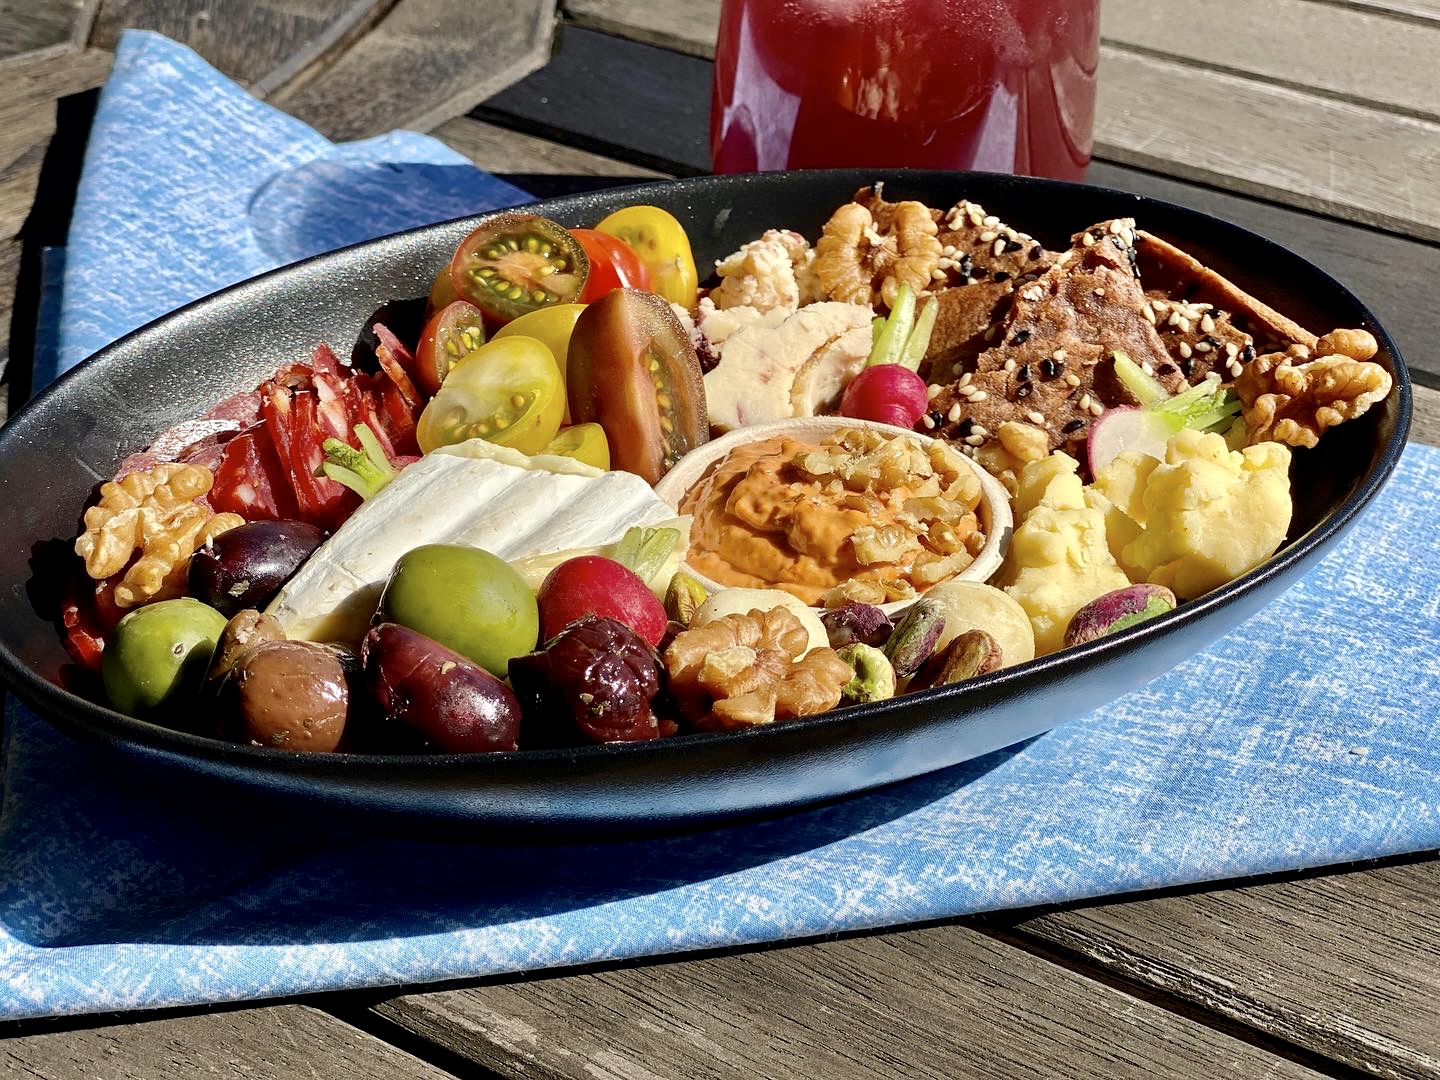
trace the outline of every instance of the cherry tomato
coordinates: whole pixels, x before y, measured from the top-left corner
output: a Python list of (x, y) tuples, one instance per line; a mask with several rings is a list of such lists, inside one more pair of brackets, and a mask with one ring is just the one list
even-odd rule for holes
[(460, 360), (483, 344), (485, 340), (482, 311), (474, 305), (464, 300), (456, 300), (435, 313), (427, 322), (416, 351), (417, 368), (415, 376), (426, 394), (433, 396), (449, 372)]
[(569, 350), (567, 390), (571, 416), (577, 423), (598, 422), (605, 430), (613, 468), (630, 471), (654, 484), (685, 453), (708, 440), (708, 421), (703, 383), (695, 348), (667, 302), (655, 293), (626, 289), (613, 291), (587, 307), (576, 323)]
[(634, 250), (648, 267), (653, 291), (666, 299), (692, 310), (697, 304), (698, 276), (688, 236), (679, 221), (666, 211), (657, 207), (641, 205), (624, 208), (609, 215), (596, 226), (596, 231), (618, 237)]
[(476, 349), (454, 367), (422, 413), (416, 431), (422, 452), (478, 437), (531, 454), (541, 451), (556, 435), (565, 406), (563, 379), (549, 349), (537, 340), (517, 335), (491, 341)]
[(591, 229), (571, 229), (571, 234), (581, 243), (589, 260), (590, 271), (580, 298), (581, 303), (588, 303), (617, 288), (651, 289), (651, 278), (648, 266), (626, 242), (612, 235)]
[[(563, 377), (566, 371), (569, 345), (574, 326), (585, 305), (577, 303), (552, 305), (524, 315), (506, 324), (494, 333), (495, 338), (517, 334), (537, 339), (549, 347)], [(562, 423), (570, 424), (568, 405)]]
[(596, 423), (585, 423), (562, 428), (554, 439), (544, 448), (543, 453), (568, 457), (603, 470), (610, 469), (610, 456), (609, 445), (603, 427)]
[(447, 264), (434, 277), (425, 312), (427, 322), (438, 311), (458, 299), (451, 281), (449, 264)]
[(928, 409), (928, 401), (925, 382), (919, 375), (905, 367), (894, 364), (881, 364), (862, 370), (851, 382), (843, 394), (840, 411), (843, 416), (888, 423), (912, 429)]
[(553, 304), (576, 302), (588, 276), (589, 261), (581, 244), (564, 227), (538, 215), (512, 212), (494, 216), (470, 233), (458, 246), (450, 266), (451, 284), (460, 298), (470, 301), (495, 322), (506, 322), (528, 312)]

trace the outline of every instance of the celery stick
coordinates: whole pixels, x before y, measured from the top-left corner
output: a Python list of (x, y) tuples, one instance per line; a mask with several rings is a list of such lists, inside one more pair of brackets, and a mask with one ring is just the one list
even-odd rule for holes
[(902, 283), (898, 289), (895, 302), (884, 328), (876, 341), (866, 364), (867, 367), (896, 363), (914, 325), (915, 307), (914, 291), (906, 284)]
[(397, 474), (370, 428), (364, 424), (358, 424), (353, 429), (362, 449), (355, 449), (336, 439), (327, 439), (321, 444), (327, 458), (318, 471), (354, 491), (364, 499), (371, 498), (392, 481)]
[(1112, 354), (1115, 372), (1120, 381), (1139, 401), (1142, 407), (1149, 407), (1161, 404), (1169, 400), (1171, 396), (1162, 383), (1148, 374), (1123, 351), (1115, 349)]
[(929, 345), (938, 312), (938, 300), (931, 295), (922, 307), (901, 352), (898, 363), (912, 371), (917, 371)]

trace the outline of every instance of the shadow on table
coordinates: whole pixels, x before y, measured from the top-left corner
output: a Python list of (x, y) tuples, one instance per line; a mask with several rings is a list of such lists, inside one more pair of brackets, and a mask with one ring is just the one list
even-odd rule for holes
[[(28, 713), (12, 709), (8, 722), (7, 798), (0, 829), (0, 924), (15, 939), (40, 947), (147, 942), (186, 945), (296, 945), (378, 941), (489, 927), (506, 927), (701, 884), (709, 904), (721, 905), (736, 884), (725, 879), (771, 864), (819, 855), (827, 846), (881, 827), (950, 795), (1013, 757), (1025, 743), (928, 776), (809, 810), (740, 825), (674, 836), (590, 843), (555, 842), (524, 846), (385, 837), (361, 832), (326, 834), (294, 807), (217, 791), (204, 806), (173, 791), (136, 795), (129, 776), (110, 759), (77, 751), (77, 746)], [(824, 911), (834, 898), (812, 897), (798, 903)]]

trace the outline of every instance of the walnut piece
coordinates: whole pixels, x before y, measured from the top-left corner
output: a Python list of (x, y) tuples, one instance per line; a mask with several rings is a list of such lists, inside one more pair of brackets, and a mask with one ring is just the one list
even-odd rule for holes
[(755, 726), (826, 711), (840, 702), (841, 690), (853, 677), (853, 670), (831, 648), (808, 649), (809, 633), (794, 613), (783, 608), (729, 615), (678, 634), (663, 655), (671, 691), (684, 713), (698, 730), (722, 730)]
[(830, 300), (892, 306), (901, 282), (918, 292), (929, 288), (943, 250), (937, 237), (938, 227), (930, 210), (920, 202), (908, 201), (895, 204), (891, 226), (882, 233), (869, 209), (853, 201), (840, 207), (826, 223), (815, 249), (814, 271), (821, 289)]
[(1314, 447), (1326, 429), (1361, 415), (1390, 392), (1393, 379), (1383, 367), (1368, 360), (1378, 350), (1374, 337), (1363, 330), (1335, 330), (1319, 339), (1316, 359), (1277, 352), (1260, 355), (1235, 380), (1235, 390), (1240, 398), (1249, 442), (1278, 441), (1295, 447)]
[(138, 548), (141, 553), (113, 591), (117, 607), (129, 608), (183, 592), (185, 567), (194, 551), (217, 535), (244, 523), (244, 519), (233, 513), (216, 514), (198, 500), (213, 484), (213, 474), (205, 466), (168, 462), (101, 485), (99, 502), (84, 513), (85, 532), (75, 541), (74, 550), (85, 562), (86, 572), (92, 579), (101, 580), (124, 570)]

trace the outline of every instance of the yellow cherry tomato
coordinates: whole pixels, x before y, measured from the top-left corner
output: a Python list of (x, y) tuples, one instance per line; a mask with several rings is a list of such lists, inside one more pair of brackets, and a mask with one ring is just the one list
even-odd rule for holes
[[(522, 335), (537, 339), (549, 348), (560, 370), (563, 380), (566, 372), (569, 343), (575, 323), (587, 305), (576, 303), (556, 305), (539, 309), (521, 316), (502, 326), (493, 336), (498, 339), (510, 335)], [(562, 423), (569, 423), (568, 405)]]
[(653, 291), (669, 301), (693, 310), (697, 302), (698, 276), (689, 240), (684, 228), (674, 216), (661, 208), (645, 205), (637, 205), (618, 210), (605, 218), (595, 227), (597, 231), (618, 237), (635, 250), (650, 269)]
[(610, 457), (608, 441), (602, 425), (592, 422), (562, 428), (554, 439), (545, 448), (543, 453), (571, 457), (581, 462), (603, 470), (610, 469)]
[(420, 416), (416, 437), (423, 453), (478, 437), (531, 455), (541, 450), (555, 437), (565, 411), (566, 397), (562, 375), (548, 347), (536, 339), (517, 335), (491, 340), (466, 355), (453, 367)]

